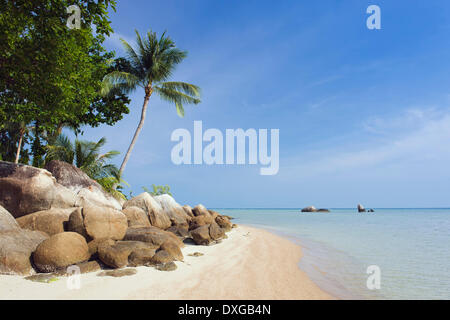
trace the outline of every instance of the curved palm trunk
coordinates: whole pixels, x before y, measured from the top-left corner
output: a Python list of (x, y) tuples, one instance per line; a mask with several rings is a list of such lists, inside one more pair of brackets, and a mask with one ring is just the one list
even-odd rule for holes
[(24, 130), (20, 130), (20, 135), (19, 142), (16, 154), (15, 163), (16, 164), (18, 164), (20, 156), (21, 149), (23, 140), (24, 132)]
[(144, 101), (141, 114), (141, 118), (138, 126), (136, 130), (133, 138), (125, 156), (120, 168), (119, 173), (120, 177), (121, 177), (128, 161), (130, 157), (132, 151), (137, 141), (139, 135), (143, 127), (145, 121), (148, 104), (152, 91), (149, 87), (146, 91), (146, 95)]

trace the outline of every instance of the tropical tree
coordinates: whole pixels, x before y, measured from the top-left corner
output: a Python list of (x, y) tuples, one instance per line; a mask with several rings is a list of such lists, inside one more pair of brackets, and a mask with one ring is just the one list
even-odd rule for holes
[[(45, 132), (57, 130), (63, 124), (67, 123), (79, 129), (84, 125), (95, 127), (104, 123), (111, 125), (122, 119), (123, 113), (128, 113), (128, 98), (121, 93), (112, 92), (109, 96), (101, 96), (102, 81), (105, 75), (117, 69), (112, 61), (115, 55), (114, 51), (107, 51), (103, 44), (106, 38), (113, 32), (108, 12), (116, 8), (116, 0), (36, 0), (32, 1), (14, 0), (0, 0), (0, 124), (8, 120), (34, 126), (33, 134), (22, 142), (29, 144), (34, 166), (42, 166), (45, 154), (43, 142)], [(80, 29), (71, 29), (66, 26), (69, 15), (66, 9), (71, 5), (77, 5), (81, 12)], [(3, 135), (4, 139), (10, 135)]]
[(154, 196), (164, 195), (165, 194), (169, 195), (173, 197), (172, 193), (170, 192), (170, 188), (168, 185), (162, 186), (158, 186), (153, 184), (152, 187), (152, 191), (145, 187), (142, 187), (144, 191)]
[(200, 97), (200, 88), (192, 84), (181, 82), (168, 81), (171, 77), (176, 66), (186, 58), (187, 52), (177, 48), (173, 40), (164, 33), (159, 39), (155, 32), (148, 32), (146, 38), (143, 40), (138, 31), (136, 31), (136, 40), (137, 48), (135, 49), (128, 43), (122, 39), (121, 40), (127, 53), (127, 57), (123, 66), (123, 71), (114, 71), (110, 73), (104, 78), (102, 91), (103, 95), (108, 93), (114, 89), (118, 89), (127, 94), (139, 88), (143, 88), (145, 93), (141, 114), (140, 121), (134, 135), (120, 168), (119, 173), (121, 177), (129, 159), (145, 121), (149, 100), (154, 92), (163, 100), (173, 103), (176, 107), (177, 112), (180, 117), (184, 117), (184, 104), (197, 104), (201, 102)]
[(121, 183), (126, 183), (120, 177), (118, 168), (114, 165), (109, 163), (112, 158), (120, 154), (118, 151), (109, 151), (105, 153), (100, 153), (106, 142), (106, 138), (101, 138), (98, 142), (84, 141), (76, 139), (74, 143), (66, 136), (61, 133), (53, 143), (45, 147), (47, 152), (45, 161), (49, 162), (53, 160), (60, 160), (74, 165), (83, 171), (91, 178), (99, 183), (106, 191), (111, 193), (115, 196), (124, 197), (121, 193), (115, 190), (114, 186)]

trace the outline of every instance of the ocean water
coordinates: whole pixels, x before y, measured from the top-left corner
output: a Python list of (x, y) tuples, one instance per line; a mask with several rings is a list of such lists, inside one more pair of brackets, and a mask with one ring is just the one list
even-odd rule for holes
[[(375, 213), (360, 214), (354, 209), (331, 209), (331, 213), (302, 213), (297, 209), (215, 209), (220, 212), (235, 217), (235, 223), (263, 228), (286, 237), (302, 245), (304, 256), (299, 265), (322, 289), (340, 299), (450, 299), (450, 209), (375, 209)], [(367, 283), (369, 266), (378, 266), (380, 271), (380, 290), (368, 290)]]

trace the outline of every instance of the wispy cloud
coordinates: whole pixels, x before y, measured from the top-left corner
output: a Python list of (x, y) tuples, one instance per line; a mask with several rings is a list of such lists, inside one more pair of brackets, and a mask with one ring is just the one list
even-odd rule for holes
[(357, 147), (357, 139), (354, 135), (348, 145), (355, 145), (355, 147), (335, 147), (331, 150), (314, 150), (300, 158), (287, 160), (290, 165), (283, 169), (291, 175), (295, 174), (303, 176), (310, 176), (333, 173), (342, 173), (354, 170), (371, 168), (392, 162), (422, 162), (425, 166), (428, 161), (450, 159), (450, 150), (448, 146), (450, 141), (450, 109), (440, 110), (432, 108), (423, 109), (413, 108), (395, 117), (389, 118), (375, 118), (367, 120), (362, 127), (373, 136), (367, 136), (369, 143), (360, 142), (364, 147)]

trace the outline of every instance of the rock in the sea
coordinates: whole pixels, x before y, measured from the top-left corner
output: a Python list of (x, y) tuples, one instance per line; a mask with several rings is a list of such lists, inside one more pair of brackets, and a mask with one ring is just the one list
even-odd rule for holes
[(363, 205), (359, 204), (358, 204), (357, 208), (359, 213), (363, 213), (367, 211), (366, 210)]
[(148, 228), (129, 228), (126, 233), (124, 240), (131, 241), (139, 241), (149, 243), (154, 245), (158, 247), (167, 241), (173, 240), (180, 248), (184, 247), (183, 242), (176, 236), (173, 233), (165, 231), (155, 227), (150, 227)]
[(129, 200), (124, 204), (123, 209), (134, 206), (140, 208), (145, 211), (149, 218), (151, 225), (164, 230), (169, 228), (172, 224), (170, 218), (167, 214), (163, 209), (158, 201), (153, 198), (150, 194), (145, 192), (140, 195)]
[(210, 244), (211, 240), (211, 239), (209, 231), (209, 225), (203, 225), (191, 231), (191, 234), (192, 238), (197, 245), (206, 245)]
[(81, 212), (81, 208), (69, 208), (67, 209), (52, 209), (38, 212), (34, 213), (18, 218), (17, 221), (22, 228), (34, 231), (41, 231), (46, 233), (51, 236), (60, 233), (67, 231), (67, 224), (69, 220), (70, 215), (75, 211)]
[(82, 207), (89, 206), (95, 206), (110, 207), (118, 210), (122, 210), (122, 205), (112, 196), (105, 191), (99, 184), (80, 169), (73, 165), (65, 162), (55, 160), (48, 163), (45, 167), (55, 178), (58, 183), (74, 192), (77, 196), (76, 206)]
[(369, 213), (373, 213), (376, 211), (373, 209), (369, 209), (368, 211)]
[(35, 273), (35, 272), (31, 264), (31, 256), (38, 246), (41, 243), (49, 237), (48, 235), (42, 232), (17, 229), (15, 230), (11, 230), (4, 232), (0, 232), (0, 274), (15, 275), (30, 275)]
[(88, 235), (88, 240), (95, 239), (105, 239), (122, 240), (124, 237), (128, 228), (128, 224), (127, 217), (120, 211), (106, 207), (96, 207), (92, 206), (83, 208), (81, 216), (77, 213), (73, 213), (69, 219), (68, 228), (70, 230), (78, 233), (84, 236)]
[(1, 206), (0, 207), (0, 235), (2, 232), (15, 231), (20, 230), (20, 227), (16, 220), (8, 211)]
[(151, 225), (148, 216), (145, 212), (145, 211), (138, 207), (134, 207), (133, 206), (123, 209), (122, 212), (126, 215), (128, 222), (128, 227), (133, 228), (141, 228), (150, 227)]
[(53, 208), (67, 208), (74, 207), (77, 199), (76, 194), (67, 188), (57, 183), (56, 179), (47, 170), (35, 168), (30, 166), (16, 164), (0, 161), (0, 204), (16, 218), (29, 214)]
[(303, 212), (317, 212), (317, 210), (314, 206), (310, 206), (305, 208), (304, 208), (300, 211)]
[(226, 232), (227, 232), (231, 231), (232, 227), (232, 224), (228, 218), (220, 215), (215, 218), (215, 222)]
[(326, 213), (330, 213), (330, 210), (328, 209), (318, 209), (317, 212)]
[(33, 261), (39, 271), (46, 273), (55, 271), (78, 263), (87, 261), (90, 257), (88, 246), (84, 237), (83, 237), (77, 233), (69, 232), (65, 232), (54, 235), (48, 239), (39, 244), (36, 250), (33, 254)]

